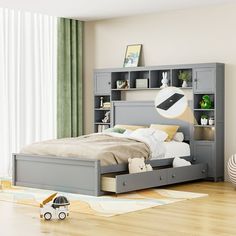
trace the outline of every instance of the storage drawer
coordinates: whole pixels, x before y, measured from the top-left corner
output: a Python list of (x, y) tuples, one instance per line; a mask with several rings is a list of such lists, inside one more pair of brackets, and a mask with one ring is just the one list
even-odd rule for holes
[(205, 178), (207, 177), (207, 165), (206, 163), (202, 163), (200, 164), (196, 164), (189, 166), (174, 168), (172, 168), (168, 169), (168, 184), (172, 184), (177, 183), (188, 181)]
[(101, 182), (101, 189), (104, 191), (120, 193), (132, 191), (142, 189), (160, 186), (168, 184), (167, 183), (167, 173), (165, 169), (163, 170), (155, 170), (146, 172), (131, 174), (125, 174), (113, 176), (103, 176)]
[(122, 193), (137, 190), (148, 188), (157, 187), (165, 185), (177, 183), (194, 180), (198, 179), (202, 179), (207, 177), (207, 164), (198, 164), (184, 167), (172, 168), (160, 169), (146, 172), (131, 174), (121, 174), (110, 176), (102, 176), (101, 183), (101, 190), (109, 192)]

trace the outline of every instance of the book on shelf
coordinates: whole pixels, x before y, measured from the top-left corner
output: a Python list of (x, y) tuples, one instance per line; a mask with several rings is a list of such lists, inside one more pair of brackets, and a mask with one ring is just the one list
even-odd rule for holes
[(104, 130), (109, 128), (109, 125), (105, 124), (103, 125), (98, 125), (98, 131), (99, 133), (104, 131)]
[(103, 108), (110, 108), (111, 107), (111, 103), (110, 102), (106, 102), (104, 103), (103, 104)]

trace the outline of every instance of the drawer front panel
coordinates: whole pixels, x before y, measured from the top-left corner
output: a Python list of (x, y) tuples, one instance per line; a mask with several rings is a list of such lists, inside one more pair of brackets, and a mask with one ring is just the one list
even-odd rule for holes
[(171, 168), (167, 170), (168, 174), (168, 184), (172, 184), (177, 183), (188, 181), (205, 178), (207, 177), (207, 164), (203, 163), (204, 164), (199, 164), (183, 167)]
[(148, 188), (161, 186), (167, 184), (167, 174), (166, 170), (156, 170), (152, 171), (132, 174), (120, 175), (116, 176), (117, 184), (116, 189), (118, 194), (119, 193), (131, 191)]
[(132, 191), (149, 188), (156, 187), (193, 180), (207, 178), (207, 164), (201, 164), (203, 163), (184, 167), (172, 168), (162, 169), (156, 170), (140, 173), (119, 175), (111, 177), (106, 176), (102, 177), (101, 184), (101, 190), (111, 192), (122, 193)]

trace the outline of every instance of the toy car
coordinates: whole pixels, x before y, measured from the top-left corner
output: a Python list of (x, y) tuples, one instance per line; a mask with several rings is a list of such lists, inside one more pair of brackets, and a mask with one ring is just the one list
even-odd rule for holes
[(57, 219), (64, 220), (69, 214), (68, 205), (70, 205), (70, 204), (66, 197), (62, 196), (60, 196), (56, 197), (57, 193), (54, 193), (46, 199), (40, 204), (40, 218), (44, 218), (46, 220)]

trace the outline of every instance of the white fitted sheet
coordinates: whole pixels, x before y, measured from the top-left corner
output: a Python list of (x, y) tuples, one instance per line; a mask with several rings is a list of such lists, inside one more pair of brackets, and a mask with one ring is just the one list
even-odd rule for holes
[(170, 158), (179, 157), (190, 156), (190, 145), (184, 142), (171, 141), (169, 142), (164, 142), (163, 145), (165, 150), (165, 154), (157, 158), (152, 158), (150, 159)]
[(181, 157), (186, 156), (190, 156), (190, 145), (184, 142), (171, 141), (169, 142), (164, 142), (164, 145), (166, 150), (165, 154), (165, 158)]

